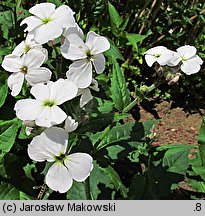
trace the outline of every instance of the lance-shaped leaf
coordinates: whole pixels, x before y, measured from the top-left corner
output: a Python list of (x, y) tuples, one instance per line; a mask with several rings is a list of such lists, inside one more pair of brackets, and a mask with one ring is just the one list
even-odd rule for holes
[(119, 66), (116, 60), (114, 58), (112, 59), (113, 63), (113, 74), (111, 80), (111, 87), (110, 89), (111, 93), (111, 97), (115, 105), (115, 109), (116, 108), (120, 111), (122, 111), (131, 101), (130, 93), (127, 87), (127, 85), (122, 70)]

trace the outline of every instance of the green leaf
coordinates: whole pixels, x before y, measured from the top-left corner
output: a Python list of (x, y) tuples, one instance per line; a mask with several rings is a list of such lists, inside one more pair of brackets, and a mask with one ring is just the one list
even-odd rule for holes
[(195, 190), (200, 193), (205, 193), (205, 182), (201, 181), (197, 181), (197, 180), (190, 179), (188, 182), (188, 184), (190, 184), (194, 190)]
[(113, 25), (117, 27), (119, 27), (122, 22), (122, 19), (117, 11), (113, 5), (109, 2), (108, 3), (108, 9), (110, 17), (111, 25)]
[(191, 147), (189, 145), (188, 147), (184, 145), (175, 145), (167, 150), (164, 155), (162, 164), (164, 168), (165, 167), (168, 166), (167, 172), (172, 172), (180, 174), (185, 175), (188, 167), (189, 165), (189, 161), (188, 156)]
[(8, 151), (9, 152), (13, 145), (14, 144), (18, 129), (21, 125), (21, 123), (16, 117), (15, 119), (7, 121), (0, 120), (0, 153), (1, 155), (5, 155)]
[(114, 168), (109, 165), (109, 166), (105, 168), (101, 168), (110, 178), (111, 183), (112, 183), (117, 191), (119, 190), (123, 198), (127, 198), (127, 192), (128, 192), (127, 188), (123, 185), (119, 176), (115, 170), (114, 169)]
[(192, 166), (193, 171), (198, 175), (205, 181), (205, 167), (201, 166)]
[(93, 170), (91, 171), (90, 180), (90, 190), (92, 199), (96, 200), (97, 199), (111, 199), (110, 194), (110, 192), (114, 189), (114, 185), (111, 182), (110, 176), (105, 172), (104, 171), (96, 162), (97, 161), (94, 161), (93, 166)]
[(72, 186), (67, 193), (67, 198), (71, 200), (86, 200), (85, 187), (83, 182), (76, 182), (74, 181)]
[(138, 50), (137, 42), (138, 43), (142, 41), (149, 36), (152, 32), (151, 31), (147, 31), (149, 32), (145, 35), (143, 35), (131, 33), (126, 34), (126, 38), (127, 38), (129, 42), (128, 41), (127, 45), (132, 45), (135, 49), (137, 52)]
[(6, 39), (10, 39), (8, 38), (9, 34), (9, 31), (12, 27), (13, 29), (14, 23), (14, 15), (12, 11), (11, 10), (7, 10), (7, 11), (0, 12), (0, 23), (1, 29), (3, 33), (3, 37)]
[(113, 70), (112, 68), (113, 74), (111, 80), (111, 87), (110, 89), (111, 93), (111, 97), (114, 103), (116, 108), (120, 111), (122, 111), (131, 101), (130, 93), (127, 87), (127, 86), (122, 70), (119, 66), (116, 60), (113, 57)]
[(1, 72), (0, 70), (0, 107), (3, 105), (6, 99), (8, 93), (7, 78), (8, 77), (7, 73)]
[(110, 49), (105, 52), (104, 51), (105, 56), (109, 59), (109, 62), (111, 62), (113, 57), (116, 59), (120, 59), (120, 60), (124, 61), (124, 58), (119, 50), (114, 44), (111, 40), (109, 40), (110, 44)]
[(205, 166), (205, 116), (203, 116), (202, 119), (202, 125), (201, 125), (198, 137), (199, 148), (199, 152), (201, 157), (202, 166)]
[(0, 187), (0, 200), (18, 200), (19, 198), (19, 191), (14, 187), (10, 184), (3, 182), (1, 182)]
[[(118, 142), (122, 140), (126, 140), (129, 139), (132, 131), (132, 127), (134, 126), (134, 123), (130, 123), (124, 124), (122, 125), (118, 123), (118, 124), (111, 129), (108, 126), (103, 132), (99, 132), (90, 137), (90, 141), (91, 140), (93, 145), (97, 145), (96, 147), (98, 150), (112, 144), (116, 142)], [(102, 135), (106, 132), (107, 132), (105, 136), (103, 138)], [(98, 143), (100, 144), (97, 144)]]
[(100, 98), (96, 98), (98, 102), (98, 111), (102, 113), (110, 113), (113, 109), (114, 105), (112, 101), (106, 100), (104, 100)]
[(0, 185), (0, 200), (31, 200), (32, 198), (26, 194), (24, 192), (20, 191), (12, 185), (8, 183), (4, 182), (1, 182)]
[(23, 167), (26, 177), (34, 181), (35, 181), (32, 175), (32, 170), (36, 168), (34, 163), (30, 164), (27, 164), (27, 165)]

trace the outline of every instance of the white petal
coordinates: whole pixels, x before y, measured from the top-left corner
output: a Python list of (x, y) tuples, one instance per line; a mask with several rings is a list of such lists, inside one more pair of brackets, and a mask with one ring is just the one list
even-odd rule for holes
[(62, 79), (58, 79), (57, 81), (50, 86), (50, 98), (56, 101), (58, 106), (66, 101), (73, 99), (77, 94), (78, 88), (76, 84), (74, 82), (67, 79), (66, 80)]
[(4, 56), (6, 57), (3, 59), (2, 66), (6, 71), (13, 72), (18, 72), (22, 69), (19, 69), (23, 66), (23, 62), (21, 58), (17, 56), (11, 54), (11, 55)]
[(93, 77), (91, 85), (90, 84), (89, 88), (95, 91), (99, 91), (98, 83)]
[(65, 112), (60, 108), (58, 106), (48, 107), (44, 106), (44, 111), (40, 114), (42, 115), (37, 116), (35, 121), (36, 125), (43, 127), (50, 127), (54, 125), (60, 124), (61, 123), (65, 120), (67, 116)]
[(16, 96), (20, 93), (23, 83), (24, 79), (24, 74), (19, 72), (20, 73), (14, 73), (9, 76), (8, 81), (8, 85), (11, 90), (12, 90), (11, 95), (15, 97)]
[(167, 63), (168, 66), (174, 66), (178, 65), (181, 60), (181, 58), (177, 52), (173, 52), (172, 50), (172, 54), (173, 56)]
[(102, 53), (100, 54), (94, 55), (93, 59), (94, 58), (93, 62), (96, 72), (99, 74), (103, 72), (105, 68), (105, 58), (103, 54)]
[(145, 60), (148, 66), (151, 67), (154, 63), (155, 61), (156, 63), (157, 58), (155, 56), (148, 54), (145, 55)]
[(86, 41), (86, 45), (88, 46), (92, 53), (93, 54), (98, 54), (104, 52), (110, 48), (110, 44), (108, 40), (104, 37), (99, 35), (92, 31), (90, 31), (87, 35)]
[(50, 80), (52, 72), (49, 69), (42, 67), (38, 68), (30, 68), (25, 76), (25, 78), (30, 85), (32, 86), (38, 83), (42, 82), (46, 82)]
[(199, 64), (196, 62), (191, 61), (187, 60), (189, 61), (183, 62), (183, 64), (181, 66), (181, 70), (188, 75), (189, 75), (199, 72), (200, 68), (201, 68)]
[(64, 38), (65, 37), (69, 36), (69, 34), (77, 34), (83, 41), (84, 35), (84, 34), (81, 28), (79, 27), (77, 23), (76, 22), (74, 27), (70, 27), (67, 29), (66, 30), (63, 34)]
[(26, 66), (30, 68), (37, 68), (41, 66), (43, 64), (45, 57), (43, 53), (38, 51), (34, 49), (30, 50), (26, 55), (25, 54), (23, 59), (24, 61), (24, 66)]
[(50, 40), (53, 40), (57, 38), (61, 35), (63, 31), (62, 27), (59, 26), (59, 25), (52, 21), (48, 22), (48, 23), (43, 25), (36, 29), (35, 29), (34, 33), (35, 37), (35, 41), (40, 44), (42, 44), (46, 43)]
[(91, 84), (92, 78), (92, 63), (87, 61), (87, 59), (83, 60), (79, 60), (74, 62), (70, 65), (69, 69), (66, 74), (67, 78), (73, 81), (78, 87), (79, 88), (86, 88)]
[(27, 28), (23, 31), (27, 31), (30, 32), (34, 30), (36, 28), (42, 25), (42, 21), (38, 18), (34, 16), (30, 16), (26, 18), (20, 23), (20, 25), (27, 24)]
[(179, 54), (181, 56), (186, 59), (188, 59), (195, 55), (197, 50), (196, 49), (194, 46), (184, 45), (186, 46), (183, 46), (177, 49), (177, 51)]
[(45, 130), (39, 135), (33, 138), (33, 139), (28, 147), (28, 151), (29, 157), (33, 160), (41, 162), (46, 160), (50, 162), (52, 162), (55, 160), (55, 156), (60, 156), (60, 155), (65, 153), (66, 151), (68, 139), (68, 134), (64, 129), (57, 127), (53, 127)]
[(31, 8), (29, 10), (30, 13), (42, 19), (47, 18), (49, 18), (51, 15), (55, 10), (55, 5), (51, 3), (39, 3), (41, 4), (37, 4)]
[(76, 129), (78, 126), (78, 122), (74, 122), (76, 121), (70, 117), (72, 116), (68, 116), (66, 120), (65, 121), (65, 130), (70, 133), (71, 132), (75, 130), (76, 130)]
[(89, 101), (93, 99), (93, 97), (89, 88), (86, 88), (86, 89), (82, 91), (82, 94), (80, 100), (80, 106), (81, 108), (86, 105)]
[(71, 188), (73, 181), (73, 180), (69, 172), (65, 166), (63, 164), (59, 163), (54, 163), (49, 169), (47, 175), (46, 173), (46, 178), (45, 180), (48, 187), (55, 191), (57, 191), (61, 193), (65, 193), (66, 192)]
[(145, 54), (154, 55), (158, 55), (156, 54), (160, 55), (168, 50), (167, 49), (167, 48), (163, 46), (158, 46), (151, 48), (145, 52)]
[(173, 56), (172, 53), (168, 52), (163, 52), (165, 53), (162, 53), (160, 57), (157, 58), (157, 62), (162, 66), (166, 65), (172, 58), (173, 60)]
[[(76, 34), (68, 34), (68, 36), (66, 38), (69, 43), (69, 44), (65, 44), (66, 50), (62, 45), (61, 51), (63, 56), (67, 59), (73, 60), (77, 60), (87, 58), (87, 56), (86, 52), (88, 49), (88, 48), (84, 43), (80, 37)], [(66, 43), (66, 41), (64, 42)]]
[(26, 47), (26, 45), (25, 41), (22, 41), (21, 43), (16, 46), (12, 53), (12, 54), (20, 57), (21, 56), (24, 54), (24, 51)]
[(30, 92), (37, 100), (42, 101), (46, 99), (49, 99), (50, 97), (50, 90), (49, 85), (46, 85), (42, 83), (38, 83), (40, 84), (37, 84), (32, 87)]
[(41, 102), (38, 101), (34, 99), (22, 99), (24, 100), (19, 100), (15, 105), (14, 109), (16, 112), (17, 117), (22, 120), (35, 120), (43, 111), (43, 107), (41, 106)]
[(75, 20), (73, 16), (74, 13), (69, 6), (65, 5), (62, 5), (58, 7), (52, 15), (51, 18), (59, 25), (63, 28), (65, 28), (74, 27), (75, 25)]
[(203, 64), (203, 60), (197, 55), (196, 55), (192, 57), (188, 60), (190, 62), (191, 61), (195, 62), (201, 65)]
[(79, 182), (81, 182), (83, 181), (89, 176), (93, 166), (92, 164), (93, 160), (91, 156), (89, 154), (83, 153), (76, 153), (68, 155), (68, 159), (64, 161), (65, 165), (68, 169), (69, 170), (71, 175), (73, 179)]

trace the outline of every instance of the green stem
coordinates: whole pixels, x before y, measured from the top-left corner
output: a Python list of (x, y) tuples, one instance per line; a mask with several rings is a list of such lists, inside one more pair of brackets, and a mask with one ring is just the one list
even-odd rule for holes
[(86, 199), (88, 200), (92, 200), (92, 198), (90, 192), (90, 184), (89, 177), (85, 180), (84, 184), (85, 188)]
[[(140, 104), (138, 103), (142, 100), (138, 98), (137, 98), (133, 101), (127, 106), (123, 109), (122, 113), (126, 113), (130, 111), (135, 105)], [(144, 96), (145, 99), (145, 96), (158, 87), (161, 83), (155, 83), (153, 84), (149, 87), (147, 89)]]

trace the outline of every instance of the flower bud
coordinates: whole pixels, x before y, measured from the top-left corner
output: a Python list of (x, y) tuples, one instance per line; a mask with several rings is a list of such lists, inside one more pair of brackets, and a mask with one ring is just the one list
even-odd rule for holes
[(67, 132), (71, 132), (75, 130), (76, 130), (76, 129), (78, 126), (78, 122), (74, 122), (76, 121), (70, 117), (72, 116), (68, 116), (66, 120), (65, 121), (65, 129)]

